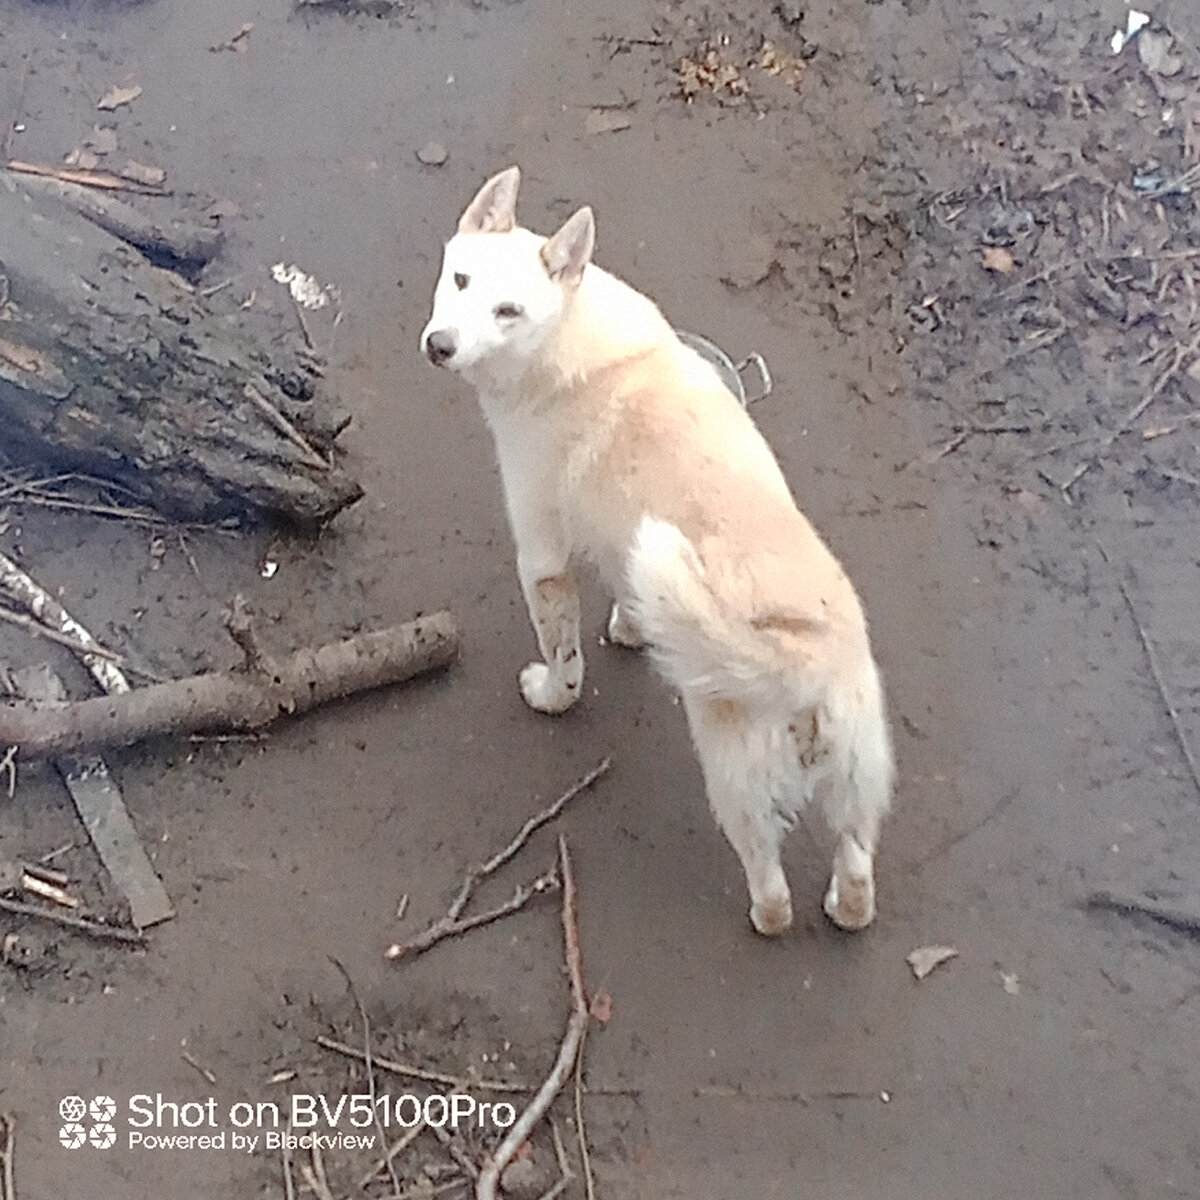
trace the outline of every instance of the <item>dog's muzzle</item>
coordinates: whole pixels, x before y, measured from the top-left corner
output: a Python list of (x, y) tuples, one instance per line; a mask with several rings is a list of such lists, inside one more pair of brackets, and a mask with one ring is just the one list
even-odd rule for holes
[(457, 348), (455, 336), (450, 330), (436, 330), (428, 334), (425, 340), (425, 351), (430, 361), (435, 365), (444, 365), (455, 355)]

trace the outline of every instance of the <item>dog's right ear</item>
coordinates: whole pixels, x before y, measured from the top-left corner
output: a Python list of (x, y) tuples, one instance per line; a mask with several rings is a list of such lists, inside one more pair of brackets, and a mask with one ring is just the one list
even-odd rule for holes
[(515, 209), (520, 180), (520, 169), (515, 165), (490, 178), (482, 187), (460, 217), (458, 233), (507, 232), (515, 227)]

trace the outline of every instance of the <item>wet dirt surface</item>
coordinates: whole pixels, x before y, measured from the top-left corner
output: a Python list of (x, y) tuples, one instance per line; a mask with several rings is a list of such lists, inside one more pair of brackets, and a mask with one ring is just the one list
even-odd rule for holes
[[(159, 0), (138, 5), (7, 3), (0, 35), (0, 113), (20, 110), (13, 155), (55, 163), (99, 122), (116, 127), (120, 155), (167, 168), (175, 192), (225, 202), (229, 245), (202, 281), (293, 316), (269, 265), (291, 261), (339, 290), (341, 321), (316, 313), (311, 326), (354, 422), (342, 444), (368, 495), (318, 539), (190, 532), (154, 548), (150, 530), (11, 505), (0, 542), (97, 634), (145, 668), (171, 675), (235, 662), (219, 613), (240, 590), (278, 649), (451, 607), (464, 633), (462, 662), (446, 676), (317, 712), (256, 742), (165, 742), (110, 756), (134, 819), (179, 910), (142, 951), (105, 947), (47, 925), (2, 918), (21, 951), (0, 967), (0, 1111), (15, 1115), (19, 1196), (284, 1196), (277, 1152), (129, 1150), (63, 1149), (56, 1106), (64, 1094), (255, 1102), (364, 1089), (362, 1069), (312, 1044), (322, 1031), (362, 1044), (360, 1015), (337, 959), (371, 1018), (376, 1052), (449, 1070), (538, 1080), (551, 1064), (566, 1012), (556, 905), (551, 899), (412, 963), (387, 963), (383, 950), (442, 912), (464, 870), (608, 752), (615, 768), (560, 819), (576, 858), (587, 985), (613, 996), (613, 1016), (588, 1037), (586, 1115), (600, 1197), (1182, 1198), (1199, 1195), (1200, 951), (1194, 937), (1142, 918), (1085, 909), (1094, 891), (1200, 910), (1198, 790), (1180, 742), (1200, 746), (1196, 379), (1200, 211), (1185, 174), (1200, 157), (1200, 18), (1183, 2), (1154, 10), (1161, 55), (1107, 46), (1126, 9), (1117, 3), (1012, 4), (998, 17), (946, 0), (711, 8), (626, 1), (604, 13), (538, 2), (325, 8)], [(444, 239), (480, 179), (515, 160), (524, 168), (522, 221), (547, 230), (585, 201), (598, 211), (600, 261), (654, 296), (676, 324), (769, 360), (776, 391), (753, 409), (808, 511), (858, 582), (888, 683), (901, 773), (880, 859), (880, 918), (868, 933), (842, 936), (819, 913), (829, 851), (816, 825), (789, 842), (798, 925), (777, 944), (751, 934), (737, 862), (707, 814), (679, 709), (638, 658), (593, 644), (585, 705), (553, 722), (523, 708), (514, 677), (532, 650), (487, 433), (469, 393), (416, 351)], [(116, 897), (50, 771), (22, 765), (15, 798), (0, 802), (0, 859), (55, 858), (91, 912), (120, 916)], [(333, 1196), (393, 1195), (389, 1178), (359, 1185), (377, 1154), (339, 1149), (326, 1155)], [(444, 1151), (426, 1134), (399, 1167), (402, 1187), (449, 1184)], [(49, 657), (82, 689), (68, 657), (0, 627), (0, 654), (12, 666)], [(544, 831), (483, 897), (490, 903), (552, 861)], [(960, 953), (918, 984), (904, 956), (934, 942)], [(138, 83), (143, 95), (111, 115), (94, 110), (108, 88)], [(252, 21), (243, 52), (210, 50)], [(416, 158), (434, 140), (449, 152), (441, 167)]]

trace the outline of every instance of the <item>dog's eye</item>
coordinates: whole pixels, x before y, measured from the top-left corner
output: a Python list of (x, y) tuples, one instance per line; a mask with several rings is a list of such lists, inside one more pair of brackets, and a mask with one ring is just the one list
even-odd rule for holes
[(456, 286), (458, 290), (465, 290), (469, 283), (469, 276), (461, 273), (455, 273), (453, 277)]
[(494, 312), (494, 316), (500, 319), (513, 319), (518, 318), (523, 315), (524, 311), (519, 305), (511, 302), (503, 302), (495, 307)]

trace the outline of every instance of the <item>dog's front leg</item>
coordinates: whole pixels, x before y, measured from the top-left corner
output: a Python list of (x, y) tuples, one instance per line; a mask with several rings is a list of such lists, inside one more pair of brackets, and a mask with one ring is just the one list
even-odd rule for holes
[(518, 557), (518, 567), (523, 590), (544, 662), (529, 663), (520, 673), (520, 687), (526, 703), (536, 710), (552, 714), (563, 713), (580, 697), (583, 677), (583, 659), (579, 642), (580, 609), (577, 590), (566, 553), (550, 555), (528, 551), (523, 546)]

